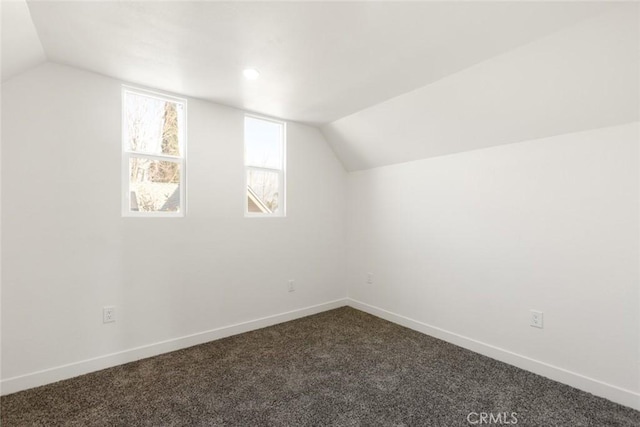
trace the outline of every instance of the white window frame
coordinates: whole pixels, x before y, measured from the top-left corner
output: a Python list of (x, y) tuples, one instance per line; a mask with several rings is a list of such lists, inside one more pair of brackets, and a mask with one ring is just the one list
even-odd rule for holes
[[(187, 146), (187, 100), (185, 99), (162, 93), (134, 87), (122, 85), (121, 97), (122, 107), (121, 125), (122, 135), (122, 182), (121, 195), (122, 217), (129, 217), (160, 218), (173, 217), (184, 217), (187, 211), (186, 188), (187, 175), (186, 170)], [(183, 105), (183, 125), (179, 131), (179, 148), (181, 156), (149, 154), (130, 150), (128, 142), (128, 132), (126, 124), (126, 105), (125, 98), (127, 93), (131, 93)], [(145, 158), (151, 160), (157, 160), (174, 162), (180, 164), (180, 211), (176, 212), (167, 212), (161, 211), (151, 212), (131, 211), (131, 205), (129, 167), (131, 157)]]
[[(248, 218), (282, 218), (286, 217), (286, 192), (286, 186), (287, 146), (287, 122), (259, 115), (249, 114), (245, 114), (243, 124), (244, 171), (243, 202), (244, 216)], [(247, 165), (246, 131), (246, 118), (250, 118), (275, 123), (281, 126), (282, 130), (281, 138), (282, 168), (280, 169), (251, 166)], [(278, 212), (266, 213), (249, 212), (248, 207), (248, 199), (247, 195), (248, 185), (247, 175), (250, 170), (278, 173), (279, 195), (279, 206)]]

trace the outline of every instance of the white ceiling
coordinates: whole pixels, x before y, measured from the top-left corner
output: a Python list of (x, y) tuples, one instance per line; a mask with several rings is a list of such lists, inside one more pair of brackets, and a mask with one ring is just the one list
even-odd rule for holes
[[(84, 2), (28, 1), (31, 15), (48, 59), (146, 86), (204, 99), (282, 118), (316, 124), (325, 124), (427, 84), (612, 8), (604, 3), (486, 2), (280, 2)], [(247, 65), (260, 69), (261, 79), (246, 82), (240, 73)]]
[(322, 127), (323, 133), (348, 170), (353, 171), (533, 139), (638, 121), (640, 112), (640, 49), (639, 8), (637, 3), (627, 3), (606, 13), (451, 75), (431, 84), (365, 109)]
[(14, 1), (5, 0), (0, 3), (0, 13), (2, 14), (1, 25), (1, 31), (2, 65), (1, 70), (3, 82), (16, 75), (45, 61), (46, 58), (41, 44), (31, 19), (28, 7), (24, 0)]
[[(318, 125), (347, 169), (351, 171), (633, 121), (640, 115), (640, 56), (639, 7), (637, 3), (597, 2), (172, 2), (141, 2), (121, 1), (79, 2), (2, 0), (2, 82), (46, 60), (89, 70), (136, 84), (216, 102), (280, 118)], [(261, 78), (250, 82), (241, 77), (244, 67), (260, 69)]]

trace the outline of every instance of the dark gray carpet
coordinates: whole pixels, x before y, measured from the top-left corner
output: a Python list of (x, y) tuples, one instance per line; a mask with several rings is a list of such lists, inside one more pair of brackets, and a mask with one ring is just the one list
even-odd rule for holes
[(113, 368), (0, 398), (2, 426), (60, 425), (105, 426), (195, 426), (218, 425), (241, 426), (303, 426), (307, 425), (374, 426), (468, 426), (468, 413), (517, 413), (517, 426), (640, 426), (640, 412), (627, 408), (380, 319), (350, 308), (341, 308), (332, 311)]

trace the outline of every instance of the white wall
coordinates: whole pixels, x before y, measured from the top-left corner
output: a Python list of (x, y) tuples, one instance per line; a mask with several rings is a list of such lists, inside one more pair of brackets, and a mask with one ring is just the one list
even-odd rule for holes
[[(354, 173), (349, 176), (348, 207), (348, 269), (349, 297), (363, 303), (359, 307), (443, 338), (640, 409), (639, 338), (639, 125), (635, 123), (416, 161)], [(544, 311), (544, 330), (529, 327), (529, 309)], [(366, 272), (374, 273), (374, 284), (365, 284)]]
[[(133, 348), (340, 299), (345, 297), (345, 207), (346, 173), (317, 129), (293, 123), (288, 124), (288, 217), (249, 219), (243, 217), (243, 111), (192, 99), (188, 99), (188, 216), (180, 219), (121, 218), (120, 200), (121, 182), (121, 82), (68, 67), (47, 63), (2, 84), (2, 247), (2, 376), (4, 380)], [(102, 306), (117, 305), (117, 323), (102, 325)], [(287, 279), (296, 279), (297, 291), (287, 293)], [(87, 370), (80, 368), (58, 373), (62, 376)], [(5, 381), (12, 390), (20, 385)]]

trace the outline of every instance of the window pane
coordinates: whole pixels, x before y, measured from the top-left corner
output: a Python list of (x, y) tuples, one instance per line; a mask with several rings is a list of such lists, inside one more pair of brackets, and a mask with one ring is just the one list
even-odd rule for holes
[(283, 124), (249, 117), (245, 117), (245, 147), (246, 165), (276, 169), (282, 169)]
[(137, 157), (131, 157), (129, 161), (130, 190), (130, 211), (151, 212), (177, 212), (181, 211), (180, 188), (180, 181), (181, 177), (180, 162), (153, 160)]
[(152, 154), (159, 154), (175, 156), (180, 156), (180, 136), (184, 123), (183, 104), (159, 99), (125, 91), (125, 127), (128, 150)]
[(263, 171), (247, 170), (247, 204), (249, 213), (273, 213), (278, 212), (279, 206), (279, 173)]

